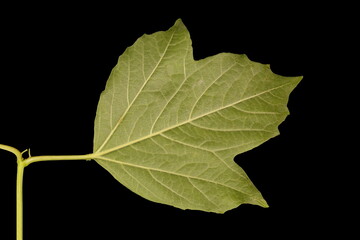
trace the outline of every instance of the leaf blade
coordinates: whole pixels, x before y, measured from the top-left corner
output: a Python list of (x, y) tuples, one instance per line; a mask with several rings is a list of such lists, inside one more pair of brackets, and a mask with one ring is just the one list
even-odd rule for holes
[(245, 55), (223, 53), (197, 61), (193, 60), (190, 35), (185, 27), (179, 19), (168, 31), (143, 36), (124, 52), (110, 76), (105, 90), (101, 96), (95, 122), (94, 151), (98, 156), (95, 160), (115, 177), (120, 182), (131, 190), (150, 200), (186, 209), (194, 209), (221, 213), (244, 203), (249, 203), (267, 207), (266, 202), (246, 174), (232, 159), (235, 155), (255, 147), (278, 134), (277, 126), (289, 115), (286, 105), (289, 94), (301, 79), (300, 77), (283, 77), (272, 73), (269, 66), (250, 61)]

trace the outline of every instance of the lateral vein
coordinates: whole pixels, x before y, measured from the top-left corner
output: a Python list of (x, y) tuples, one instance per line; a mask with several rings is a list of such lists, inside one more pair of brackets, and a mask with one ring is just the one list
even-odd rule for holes
[(166, 53), (171, 42), (176, 31), (177, 30), (174, 30), (162, 54), (159, 59), (159, 60), (148, 77), (145, 80), (143, 84), (139, 90), (136, 95), (133, 99), (130, 104), (126, 109), (116, 124), (114, 128), (113, 128), (108, 136), (103, 143), (98, 149), (96, 152), (96, 153), (101, 151), (103, 148), (111, 138), (126, 115), (146, 85), (155, 72), (159, 65), (163, 59)]
[(237, 189), (231, 186), (226, 185), (222, 183), (213, 181), (213, 180), (201, 178), (202, 177), (193, 176), (179, 173), (168, 171), (163, 169), (159, 169), (145, 166), (135, 164), (121, 161), (108, 158), (101, 156), (97, 156), (96, 159), (112, 162), (118, 164), (120, 164), (137, 168), (154, 171), (161, 172), (186, 178), (189, 178), (198, 180), (214, 184), (222, 186), (228, 188), (246, 195), (250, 195), (246, 193), (239, 189)]

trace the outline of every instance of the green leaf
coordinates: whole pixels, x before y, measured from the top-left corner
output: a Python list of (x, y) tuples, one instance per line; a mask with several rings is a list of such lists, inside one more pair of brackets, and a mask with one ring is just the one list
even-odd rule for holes
[(250, 61), (245, 55), (222, 53), (196, 62), (193, 58), (190, 36), (183, 22), (179, 20), (167, 31), (142, 36), (121, 55), (107, 82), (106, 88), (101, 95), (95, 121), (94, 152), (98, 163), (107, 170), (121, 183), (134, 192), (151, 201), (170, 205), (183, 209), (193, 209), (221, 213), (245, 203), (267, 207), (267, 203), (245, 173), (233, 160), (235, 155), (251, 149), (279, 134), (277, 126), (288, 116), (287, 103), (289, 94), (301, 79), (301, 77), (283, 77), (272, 73), (269, 66)]

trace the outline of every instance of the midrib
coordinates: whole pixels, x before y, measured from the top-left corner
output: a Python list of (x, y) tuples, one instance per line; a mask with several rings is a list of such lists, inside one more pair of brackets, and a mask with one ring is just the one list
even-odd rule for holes
[(240, 103), (251, 99), (257, 97), (275, 90), (286, 86), (292, 84), (292, 82), (288, 82), (288, 83), (272, 88), (248, 97), (235, 102), (205, 113), (193, 118), (189, 118), (188, 120), (182, 122), (167, 128), (165, 128), (159, 131), (128, 142), (119, 146), (108, 149), (100, 152), (101, 151), (95, 151), (96, 155), (100, 156), (104, 156), (108, 153), (121, 149), (128, 146), (145, 140), (150, 138), (161, 134), (165, 132), (179, 127), (201, 118), (209, 115)]

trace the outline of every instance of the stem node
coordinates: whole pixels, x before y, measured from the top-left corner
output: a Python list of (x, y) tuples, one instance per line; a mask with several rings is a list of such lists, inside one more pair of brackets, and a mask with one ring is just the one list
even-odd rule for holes
[[(32, 157), (30, 153), (30, 149), (27, 149), (22, 152), (15, 148), (7, 145), (0, 144), (0, 149), (13, 153), (17, 159), (17, 167), (16, 190), (16, 240), (23, 240), (23, 179), (24, 171), (25, 167), (32, 163), (37, 162), (45, 161), (66, 160), (89, 160), (93, 159), (98, 155), (94, 154), (78, 155), (54, 156), (36, 156)], [(28, 158), (24, 159), (23, 154), (28, 151)]]

